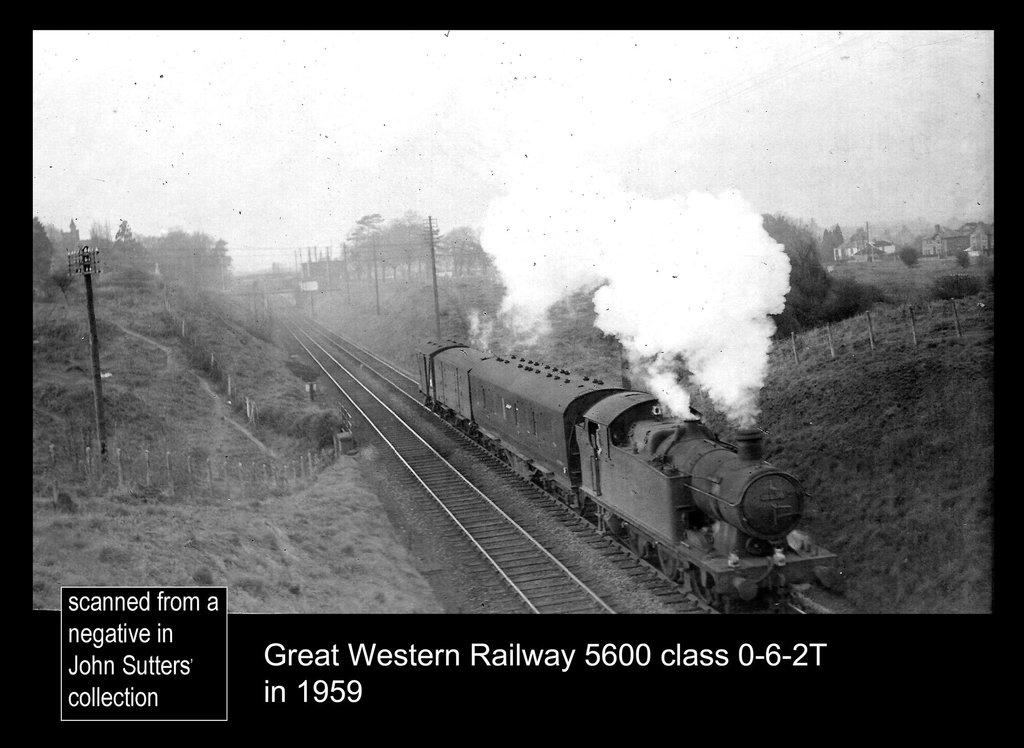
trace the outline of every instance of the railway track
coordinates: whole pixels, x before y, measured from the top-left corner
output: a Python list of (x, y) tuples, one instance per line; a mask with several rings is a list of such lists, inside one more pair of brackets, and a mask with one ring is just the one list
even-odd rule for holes
[[(571, 559), (555, 557), (559, 541), (549, 538), (552, 518), (605, 563), (629, 578), (632, 585), (658, 600), (659, 607), (667, 612), (693, 613), (715, 612), (662, 575), (658, 568), (636, 558), (619, 544), (595, 532), (593, 525), (535, 486), (524, 481), (499, 460), (449, 424), (438, 419), (420, 401), (416, 379), (389, 362), (317, 324), (292, 318), (284, 327), (368, 422), (410, 473), (521, 599), (529, 610), (537, 612), (632, 612), (627, 596), (603, 589), (600, 580), (582, 581), (588, 571), (570, 568), (579, 565)], [(452, 442), (476, 464), (475, 468), (465, 464), (457, 468), (437, 453), (453, 451), (444, 442)], [(529, 502), (535, 514), (538, 497), (544, 497), (544, 517), (530, 517), (515, 509), (517, 503)], [(393, 398), (394, 409), (383, 401)]]
[(285, 323), (285, 328), (341, 392), (425, 491), (438, 505), (529, 611), (535, 613), (611, 613), (615, 611), (601, 596), (582, 581), (564, 564), (540, 544), (422, 438), (412, 426), (358, 379), (354, 373), (306, 332), (292, 323)]

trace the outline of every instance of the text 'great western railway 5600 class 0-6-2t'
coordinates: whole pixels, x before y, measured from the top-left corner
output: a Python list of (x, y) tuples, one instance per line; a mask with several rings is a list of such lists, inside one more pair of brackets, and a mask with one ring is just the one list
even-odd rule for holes
[(624, 542), (637, 556), (658, 565), (669, 578), (687, 583), (706, 602), (721, 609), (736, 599), (777, 603), (788, 599), (796, 586), (814, 582), (833, 588), (839, 580), (838, 558), (798, 531), (807, 496), (798, 479), (764, 461), (762, 431), (754, 429), (739, 430), (735, 445), (721, 441), (698, 417), (669, 417), (652, 394), (614, 386), (531, 360), (481, 352), (454, 341), (438, 343), (429, 342), (417, 352), (419, 386), (428, 406), (509, 463), (516, 471), (583, 514), (596, 517), (599, 528)]

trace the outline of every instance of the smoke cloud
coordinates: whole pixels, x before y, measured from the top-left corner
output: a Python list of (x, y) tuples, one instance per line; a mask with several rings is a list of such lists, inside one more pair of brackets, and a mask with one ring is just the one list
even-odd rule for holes
[(506, 169), (508, 192), (490, 205), (481, 236), (482, 246), (493, 258), (508, 289), (499, 314), (521, 343), (533, 343), (550, 330), (548, 311), (552, 305), (578, 291), (593, 291), (597, 328), (621, 341), (638, 385), (654, 393), (674, 415), (689, 416), (690, 397), (677, 375), (685, 366), (693, 383), (704, 389), (718, 408), (737, 426), (752, 426), (758, 414), (757, 396), (766, 376), (770, 339), (776, 327), (768, 315), (783, 311), (791, 263), (782, 248), (762, 228), (762, 217), (734, 190), (715, 195), (698, 192), (656, 199), (622, 189), (615, 178), (588, 164), (566, 162), (550, 152), (548, 158), (531, 160), (528, 155)]

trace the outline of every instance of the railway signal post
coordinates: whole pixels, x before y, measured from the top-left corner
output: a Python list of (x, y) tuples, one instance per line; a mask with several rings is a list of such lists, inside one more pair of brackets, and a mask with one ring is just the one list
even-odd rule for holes
[(67, 249), (69, 277), (77, 274), (84, 275), (87, 305), (87, 314), (89, 326), (94, 392), (94, 401), (96, 425), (99, 442), (101, 459), (105, 461), (107, 457), (107, 452), (99, 351), (99, 346), (94, 307), (94, 300), (92, 286), (92, 274), (100, 272), (98, 261), (99, 249), (92, 249), (86, 245), (74, 251)]

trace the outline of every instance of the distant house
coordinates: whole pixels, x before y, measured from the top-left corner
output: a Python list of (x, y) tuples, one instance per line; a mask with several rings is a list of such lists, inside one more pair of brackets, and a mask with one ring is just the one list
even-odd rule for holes
[(963, 225), (960, 230), (961, 234), (968, 234), (970, 243), (968, 251), (975, 256), (986, 255), (991, 254), (994, 248), (994, 227), (981, 222), (974, 222)]
[(922, 255), (926, 256), (945, 257), (951, 256), (961, 250), (969, 250), (976, 246), (980, 251), (982, 243), (990, 247), (989, 236), (989, 229), (984, 224), (976, 223), (967, 223), (957, 231), (947, 230), (936, 224), (934, 233), (922, 241)]
[(944, 231), (940, 225), (936, 224), (934, 233), (929, 237), (925, 238), (922, 242), (922, 256), (928, 256), (939, 257), (943, 255), (943, 245), (942, 238)]
[(862, 238), (854, 238), (846, 241), (833, 249), (834, 260), (839, 261), (851, 260), (858, 261), (871, 261), (887, 257), (895, 257), (896, 247), (894, 243), (887, 239), (877, 239), (869, 241)]
[(875, 250), (883, 255), (887, 255), (894, 256), (896, 252), (896, 247), (894, 243), (886, 239), (876, 239), (869, 243)]
[(835, 261), (842, 261), (852, 259), (867, 246), (867, 242), (863, 239), (851, 239), (844, 242), (840, 246), (833, 248), (833, 253)]

